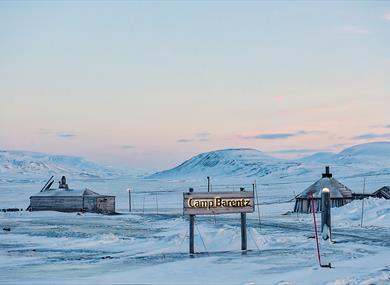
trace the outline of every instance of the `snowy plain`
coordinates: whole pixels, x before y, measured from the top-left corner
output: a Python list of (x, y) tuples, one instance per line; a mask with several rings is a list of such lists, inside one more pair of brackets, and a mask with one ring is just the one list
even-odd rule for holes
[[(201, 170), (199, 177), (177, 176), (142, 178), (114, 176), (93, 178), (80, 176), (68, 177), (69, 186), (77, 189), (88, 187), (100, 193), (116, 195), (117, 211), (121, 214), (109, 216), (89, 213), (28, 212), (0, 213), (0, 226), (11, 230), (0, 232), (0, 284), (252, 284), (362, 284), (390, 284), (390, 200), (369, 198), (364, 201), (364, 226), (360, 225), (362, 201), (355, 201), (341, 208), (332, 209), (333, 243), (320, 241), (322, 263), (331, 262), (333, 269), (318, 267), (312, 215), (291, 213), (294, 205), (292, 198), (318, 179), (325, 163), (317, 163), (313, 172), (299, 170), (303, 167), (310, 169), (306, 163), (293, 169), (283, 167), (265, 176), (253, 176), (239, 175), (233, 179), (220, 175), (212, 178), (213, 191), (233, 191), (242, 186), (249, 191), (256, 180), (260, 204), (256, 212), (248, 215), (248, 252), (240, 252), (240, 220), (238, 214), (196, 217), (195, 244), (196, 256), (188, 255), (188, 218), (182, 215), (182, 193), (193, 187), (197, 191), (206, 191), (207, 182)], [(380, 167), (356, 162), (363, 156), (350, 151), (348, 156), (343, 155), (344, 167), (334, 156), (335, 177), (356, 192), (363, 192), (362, 170), (367, 174), (365, 192), (372, 192), (384, 185), (390, 185), (390, 179), (386, 172), (390, 165), (384, 161)], [(29, 203), (28, 197), (38, 192), (46, 180), (39, 176), (24, 180), (19, 178), (27, 175), (13, 175), (8, 172), (7, 179), (0, 183), (0, 208), (16, 207), (25, 209)], [(128, 212), (128, 188), (132, 189), (132, 213)], [(93, 165), (95, 173), (104, 173), (103, 169)], [(348, 167), (349, 161), (354, 161), (354, 168)], [(250, 170), (256, 162), (250, 163)], [(320, 214), (316, 222), (320, 224)], [(370, 155), (364, 150), (364, 156)]]
[[(188, 256), (188, 219), (182, 215), (180, 207), (182, 192), (176, 189), (184, 186), (174, 184), (171, 191), (159, 192), (157, 196), (146, 190), (153, 189), (154, 182), (144, 191), (133, 195), (133, 213), (128, 213), (126, 182), (105, 183), (99, 187), (97, 182), (94, 188), (106, 188), (121, 189), (117, 192), (118, 210), (122, 215), (108, 216), (88, 213), (79, 215), (75, 213), (40, 212), (1, 213), (0, 225), (12, 228), (10, 232), (2, 231), (0, 241), (0, 284), (7, 284), (390, 284), (390, 252), (389, 201), (371, 198), (365, 201), (365, 214), (364, 227), (360, 227), (361, 201), (355, 201), (339, 209), (333, 209), (333, 236), (336, 243), (321, 242), (321, 252), (324, 263), (331, 262), (334, 268), (330, 269), (318, 267), (312, 220), (312, 215), (287, 213), (293, 209), (293, 202), (265, 204), (260, 205), (260, 224), (257, 212), (248, 215), (248, 251), (243, 255), (240, 250), (240, 222), (238, 214), (212, 217), (197, 217), (195, 247), (198, 254), (194, 257)], [(7, 193), (22, 192), (18, 200), (11, 194), (7, 205), (16, 204), (21, 207), (28, 204), (25, 187), (36, 193), (37, 185), (14, 185)], [(8, 186), (1, 185), (0, 190), (3, 194)], [(263, 189), (265, 198), (267, 190)]]

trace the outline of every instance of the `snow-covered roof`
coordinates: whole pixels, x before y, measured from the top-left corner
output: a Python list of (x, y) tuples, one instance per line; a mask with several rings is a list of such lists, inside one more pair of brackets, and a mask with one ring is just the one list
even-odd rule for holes
[(323, 188), (328, 188), (330, 191), (330, 197), (333, 198), (351, 198), (352, 196), (352, 190), (347, 187), (334, 178), (332, 177), (324, 177), (317, 181), (297, 196), (297, 198), (305, 199), (310, 197), (310, 193), (313, 193), (314, 198), (321, 198), (321, 192)]
[(44, 191), (38, 193), (32, 196), (44, 196), (42, 197), (51, 196), (56, 196), (60, 197), (67, 196), (103, 196), (91, 190), (86, 188), (87, 189), (51, 189)]

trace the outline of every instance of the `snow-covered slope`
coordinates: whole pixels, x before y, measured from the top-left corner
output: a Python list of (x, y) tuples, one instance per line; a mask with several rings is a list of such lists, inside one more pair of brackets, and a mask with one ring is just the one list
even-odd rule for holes
[(275, 158), (255, 149), (229, 149), (213, 151), (200, 154), (191, 158), (180, 165), (174, 168), (153, 174), (148, 178), (167, 179), (195, 178), (208, 176), (251, 177), (284, 178), (288, 177), (296, 179), (303, 176), (309, 180), (320, 175), (326, 165), (330, 165), (332, 169), (338, 176), (347, 177), (362, 176), (385, 175), (390, 174), (390, 142), (377, 142), (358, 145), (345, 149), (339, 153), (323, 152), (317, 153), (301, 159), (293, 160), (285, 160)]
[[(348, 148), (339, 153), (339, 156), (355, 156), (363, 157), (368, 156), (381, 158), (385, 158), (384, 154), (390, 154), (390, 142), (372, 142), (374, 143), (369, 143), (357, 145)], [(386, 158), (389, 159), (389, 157)]]
[(21, 151), (4, 151), (0, 151), (0, 181), (27, 181), (38, 178), (47, 178), (51, 175), (67, 175), (76, 178), (107, 178), (120, 176), (125, 174), (125, 171), (101, 165), (91, 162), (79, 157), (60, 155), (53, 155), (41, 153)]
[[(285, 178), (305, 180), (311, 180), (319, 176), (326, 165), (330, 165), (333, 173), (338, 177), (352, 177), (386, 175), (390, 175), (390, 142), (378, 142), (353, 146), (338, 153), (325, 152), (317, 153), (301, 159), (293, 160), (287, 160), (275, 158), (258, 150), (245, 148), (217, 150), (196, 155), (178, 166), (168, 170), (158, 172), (147, 177), (155, 179), (180, 179), (213, 177), (248, 178), (261, 178), (274, 179)], [(66, 175), (76, 178), (111, 178), (130, 175), (128, 171), (100, 165), (86, 160), (80, 157), (58, 155), (21, 151), (0, 151), (0, 181), (31, 181), (37, 178), (46, 178), (52, 175)]]
[(372, 142), (374, 143), (369, 143), (357, 145), (347, 148), (340, 152), (335, 154), (333, 153), (318, 153), (304, 158), (298, 161), (302, 163), (307, 168), (315, 168), (318, 164), (327, 165), (331, 165), (334, 169), (338, 169), (343, 176), (365, 176), (386, 175), (390, 174), (390, 142)]
[(208, 152), (197, 155), (191, 158), (175, 168), (155, 173), (148, 178), (164, 178), (187, 177), (194, 177), (207, 175), (212, 176), (232, 176), (249, 177), (253, 176), (260, 177), (276, 172), (288, 172), (289, 168), (298, 166), (296, 162), (282, 160), (272, 157), (260, 151), (253, 149), (240, 148), (236, 149), (227, 149)]
[(390, 142), (375, 142), (369, 143), (356, 145), (345, 149), (337, 154), (329, 152), (320, 152), (304, 158), (300, 161), (309, 162), (326, 162), (347, 165), (345, 164), (362, 163), (377, 164), (390, 163)]

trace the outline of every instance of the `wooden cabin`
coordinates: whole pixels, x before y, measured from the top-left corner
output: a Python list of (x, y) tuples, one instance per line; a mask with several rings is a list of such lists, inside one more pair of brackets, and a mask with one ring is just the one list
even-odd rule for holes
[(314, 198), (315, 211), (317, 212), (321, 211), (321, 194), (323, 188), (328, 188), (330, 191), (331, 207), (340, 207), (351, 202), (352, 200), (352, 193), (351, 189), (344, 185), (334, 178), (330, 171), (329, 166), (327, 166), (325, 173), (322, 174), (322, 178), (317, 181), (297, 196), (296, 197), (294, 212), (307, 213), (312, 212), (311, 199), (311, 192)]
[(30, 197), (30, 205), (27, 210), (34, 211), (49, 211), (72, 212), (90, 212), (106, 214), (115, 214), (115, 196), (101, 195), (89, 189), (70, 189), (66, 183), (66, 178), (63, 176), (60, 182), (58, 189), (44, 189), (40, 192)]

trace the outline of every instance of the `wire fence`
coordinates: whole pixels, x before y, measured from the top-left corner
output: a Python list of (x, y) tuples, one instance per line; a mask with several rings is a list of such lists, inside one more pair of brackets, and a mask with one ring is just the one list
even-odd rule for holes
[[(205, 179), (205, 184), (193, 184), (189, 182), (172, 183), (167, 186), (160, 185), (152, 189), (150, 187), (143, 187), (142, 183), (135, 187), (131, 187), (131, 206), (132, 212), (139, 213), (156, 213), (161, 214), (165, 213), (174, 214), (182, 214), (183, 204), (183, 193), (188, 192), (189, 188), (193, 188), (195, 192), (230, 192), (239, 191), (243, 188), (247, 191), (255, 191), (255, 210), (258, 214), (260, 220), (260, 211), (259, 206), (268, 205), (290, 203), (294, 202), (296, 196), (316, 181), (314, 180), (295, 180), (279, 182), (273, 182), (233, 183), (228, 184), (216, 183), (207, 184)], [(390, 176), (374, 176), (365, 178), (366, 193), (371, 193), (383, 186), (390, 185)], [(338, 180), (349, 187), (355, 193), (362, 193), (364, 177), (360, 177), (346, 178)], [(127, 198), (117, 195), (118, 209), (125, 211), (130, 207), (126, 204)]]
[[(294, 198), (319, 178), (315, 178), (299, 177), (280, 178), (275, 181), (264, 180), (267, 178), (261, 178), (256, 181), (249, 178), (236, 180), (225, 178), (198, 179), (193, 181), (189, 180), (166, 181), (142, 179), (134, 180), (130, 180), (86, 181), (75, 182), (74, 188), (78, 189), (87, 187), (101, 194), (116, 196), (116, 208), (118, 212), (129, 212), (129, 199), (131, 203), (131, 211), (136, 213), (171, 214), (182, 214), (183, 210), (183, 193), (189, 191), (189, 188), (193, 188), (195, 192), (218, 192), (239, 191), (243, 188), (247, 191), (251, 191), (255, 190), (255, 210), (259, 215), (262, 206), (267, 205), (290, 203), (294, 201)], [(0, 208), (21, 208), (26, 209), (29, 204), (29, 197), (39, 191), (42, 187), (38, 181), (35, 185), (16, 184), (14, 185), (0, 185)], [(365, 193), (371, 193), (386, 185), (390, 185), (390, 175), (366, 176)], [(364, 176), (335, 177), (355, 193), (363, 193)], [(126, 189), (131, 188), (130, 193)]]

